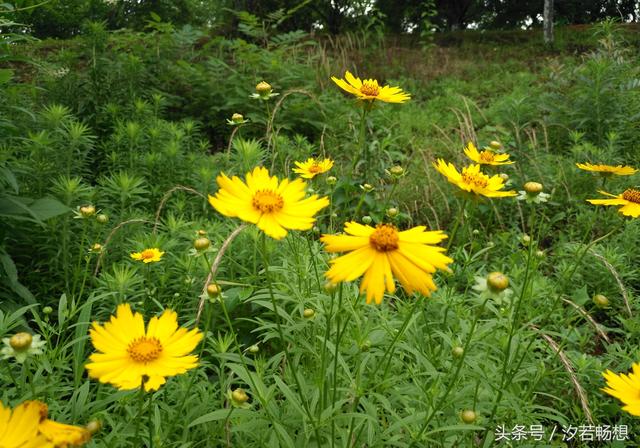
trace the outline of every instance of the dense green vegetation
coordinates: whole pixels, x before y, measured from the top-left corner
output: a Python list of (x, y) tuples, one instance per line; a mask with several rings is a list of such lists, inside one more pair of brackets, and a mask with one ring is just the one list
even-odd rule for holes
[[(585, 201), (638, 186), (638, 174), (601, 179), (575, 167), (576, 162), (634, 165), (640, 158), (640, 77), (637, 30), (608, 21), (590, 27), (559, 27), (554, 48), (543, 47), (538, 31), (464, 31), (431, 35), (418, 44), (406, 36), (387, 36), (374, 27), (335, 36), (315, 37), (283, 26), (284, 11), (261, 17), (234, 12), (238, 26), (226, 34), (145, 10), (122, 15), (138, 30), (111, 31), (112, 22), (86, 21), (67, 40), (29, 38), (6, 16), (0, 50), (0, 262), (0, 338), (25, 330), (47, 341), (43, 353), (20, 363), (10, 356), (0, 362), (0, 402), (13, 406), (30, 399), (44, 400), (55, 420), (81, 425), (100, 419), (103, 427), (87, 446), (135, 447), (300, 446), (493, 446), (497, 426), (543, 425), (548, 435), (557, 424), (556, 446), (593, 446), (586, 441), (562, 441), (563, 426), (628, 425), (629, 440), (602, 444), (619, 447), (640, 443), (638, 422), (602, 391), (604, 371), (625, 372), (640, 359), (638, 313), (640, 220)], [(366, 304), (356, 281), (331, 286), (323, 276), (331, 259), (319, 236), (338, 233), (350, 220), (375, 224), (389, 221), (402, 230), (421, 225), (445, 231), (451, 272), (433, 274), (438, 288), (429, 298), (399, 288), (379, 305)], [(87, 377), (85, 366), (94, 350), (88, 332), (91, 322), (106, 322), (123, 302), (150, 319), (172, 308), (184, 328), (198, 327), (206, 336), (195, 351), (200, 360), (198, 368), (172, 378), (155, 393), (126, 392)], [(218, 174), (241, 176), (261, 165), (280, 178), (294, 178), (293, 163), (314, 156), (336, 161), (331, 171), (308, 182), (308, 191), (331, 199), (311, 230), (290, 232), (283, 240), (271, 239), (253, 225), (227, 241), (241, 221), (221, 215), (206, 200), (218, 190)], [(462, 151), (470, 140), (482, 148), (497, 140), (516, 164), (490, 168), (509, 175), (506, 189), (519, 191), (528, 180), (542, 183), (549, 200), (539, 204), (508, 198), (465, 202), (432, 164), (440, 157), (460, 167), (469, 163)], [(358, 105), (330, 80), (346, 71), (409, 91), (412, 100), (402, 104), (379, 104), (366, 114), (363, 133)], [(508, 275), (509, 292), (489, 294), (475, 288), (494, 270)], [(225, 241), (231, 244), (214, 268), (221, 294), (207, 294), (208, 274)], [(129, 256), (149, 247), (165, 251), (159, 262), (144, 264)], [(279, 95), (265, 101), (249, 98), (259, 81), (267, 81)], [(194, 249), (194, 241), (205, 236), (212, 242), (209, 248)], [(234, 113), (241, 113), (248, 123), (228, 125)], [(77, 2), (95, 8), (107, 8), (103, 2)], [(592, 300), (596, 295), (607, 296), (608, 305)], [(35, 10), (47, 16), (54, 4)]]

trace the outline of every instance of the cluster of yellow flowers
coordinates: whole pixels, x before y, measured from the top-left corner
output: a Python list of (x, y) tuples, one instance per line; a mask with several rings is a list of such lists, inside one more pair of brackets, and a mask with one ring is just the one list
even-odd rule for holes
[[(449, 182), (455, 185), (463, 191), (469, 194), (475, 199), (481, 196), (492, 198), (507, 197), (511, 197), (517, 194), (515, 191), (504, 191), (505, 183), (505, 176), (497, 175), (489, 176), (481, 171), (481, 165), (504, 165), (515, 163), (509, 160), (510, 155), (506, 153), (497, 153), (493, 151), (491, 147), (479, 152), (473, 143), (469, 142), (464, 152), (467, 157), (477, 163), (466, 166), (459, 172), (453, 164), (445, 162), (443, 159), (439, 159), (433, 165), (437, 171), (446, 177)], [(502, 146), (497, 142), (491, 142), (494, 150)]]

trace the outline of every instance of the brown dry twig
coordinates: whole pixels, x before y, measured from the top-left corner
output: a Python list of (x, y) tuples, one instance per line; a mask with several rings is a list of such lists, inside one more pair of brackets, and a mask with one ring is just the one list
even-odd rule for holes
[(594, 425), (593, 418), (589, 406), (587, 396), (582, 386), (578, 380), (573, 367), (569, 359), (564, 352), (551, 337), (541, 332), (539, 328), (532, 325), (531, 327), (539, 333), (539, 334), (547, 343), (559, 356), (560, 360), (570, 377), (571, 381), (578, 396), (585, 416), (590, 425)]

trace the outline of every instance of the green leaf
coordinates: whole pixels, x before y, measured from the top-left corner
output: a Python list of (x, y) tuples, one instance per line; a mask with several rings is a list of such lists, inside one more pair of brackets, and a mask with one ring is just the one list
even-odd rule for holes
[(0, 85), (8, 83), (13, 77), (14, 70), (10, 69), (0, 69)]
[(52, 198), (43, 198), (37, 200), (30, 205), (31, 210), (41, 221), (45, 221), (51, 218), (67, 213), (72, 210), (57, 200)]
[[(190, 423), (188, 427), (192, 427), (200, 424), (207, 423), (214, 421), (225, 420), (229, 415), (230, 409), (220, 409), (201, 416)], [(252, 418), (256, 418), (256, 413), (250, 410), (246, 409), (234, 409), (231, 413), (231, 418), (240, 416)]]

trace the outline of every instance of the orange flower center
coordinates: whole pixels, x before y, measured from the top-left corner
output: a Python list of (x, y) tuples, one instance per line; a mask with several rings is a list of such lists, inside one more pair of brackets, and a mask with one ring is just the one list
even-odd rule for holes
[(385, 252), (398, 249), (399, 236), (395, 226), (387, 224), (380, 224), (376, 226), (376, 230), (370, 235), (369, 240), (371, 246), (376, 250), (380, 252)]
[(632, 189), (629, 189), (625, 190), (622, 196), (625, 200), (639, 204), (640, 204), (640, 190)]
[(272, 213), (278, 211), (282, 209), (284, 205), (284, 201), (281, 195), (271, 190), (258, 190), (254, 195), (252, 199), (252, 206), (257, 210), (263, 213)]
[(141, 252), (141, 256), (142, 260), (152, 259), (153, 258), (157, 255), (155, 251), (151, 249), (147, 249)]
[(127, 348), (127, 352), (132, 359), (137, 362), (145, 363), (157, 360), (162, 352), (163, 348), (159, 340), (156, 338), (139, 337), (131, 342)]
[(374, 97), (378, 96), (380, 91), (379, 86), (375, 83), (365, 81), (361, 87), (360, 88), (360, 92), (365, 95)]
[(493, 152), (484, 150), (480, 152), (480, 159), (485, 162), (493, 162), (495, 158), (495, 156)]
[(322, 172), (322, 167), (316, 162), (314, 162), (309, 168), (309, 172), (316, 174)]
[(464, 171), (461, 175), (464, 183), (468, 184), (480, 189), (488, 187), (488, 177), (481, 173), (475, 174)]

